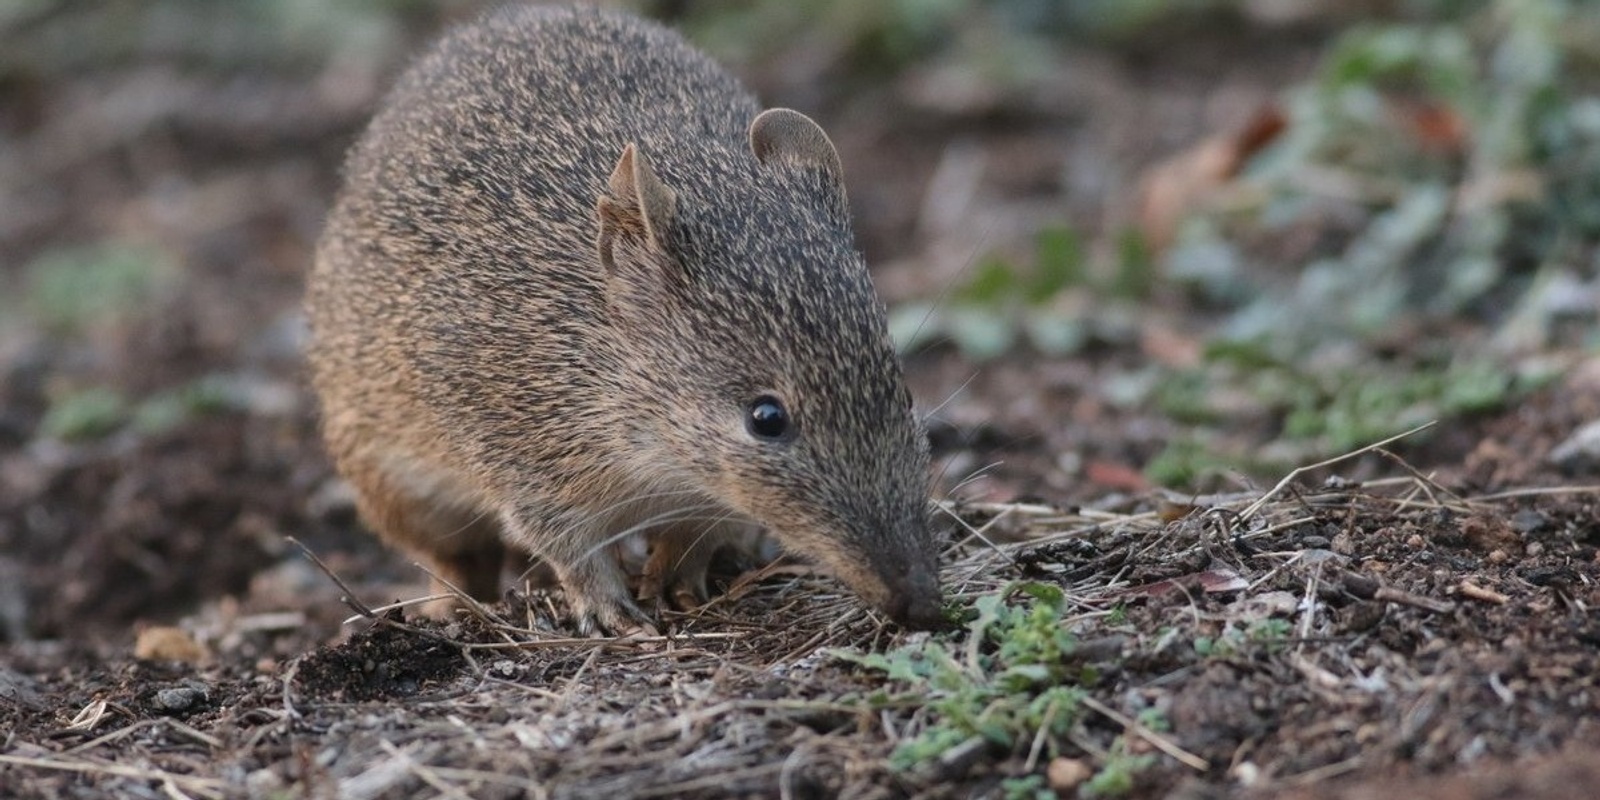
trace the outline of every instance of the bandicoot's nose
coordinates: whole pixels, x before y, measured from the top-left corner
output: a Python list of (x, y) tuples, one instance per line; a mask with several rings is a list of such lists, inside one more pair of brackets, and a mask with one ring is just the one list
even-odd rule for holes
[(890, 591), (889, 598), (882, 610), (901, 626), (913, 630), (932, 630), (942, 627), (945, 623), (942, 607), (942, 597), (936, 572), (918, 565), (886, 581)]

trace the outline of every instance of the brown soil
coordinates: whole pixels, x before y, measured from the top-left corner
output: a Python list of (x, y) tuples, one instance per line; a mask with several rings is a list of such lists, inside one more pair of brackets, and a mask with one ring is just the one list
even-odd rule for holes
[[(255, 76), (268, 109), (238, 119), (238, 75), (196, 76), (92, 70), (62, 86), (10, 85), (0, 123), (14, 154), (0, 157), (0, 210), (25, 208), (0, 227), (0, 288), (22, 292), (24, 263), (58, 245), (111, 238), (149, 243), (181, 266), (180, 277), (142, 307), (62, 335), (0, 319), (0, 797), (1000, 797), (1004, 778), (1042, 771), (1026, 750), (985, 749), (934, 770), (891, 770), (890, 751), (931, 723), (923, 708), (883, 700), (884, 678), (831, 655), (832, 648), (884, 651), (915, 639), (884, 624), (825, 578), (781, 568), (692, 614), (666, 614), (666, 636), (628, 641), (572, 640), (559, 595), (524, 587), (488, 609), (443, 626), (356, 611), (418, 594), (423, 576), (363, 534), (320, 449), (297, 354), (299, 283), (345, 147), (382, 82), (315, 97), (297, 88), (318, 76)], [(1099, 764), (1119, 735), (1135, 753), (1159, 756), (1132, 786), (1131, 797), (1589, 797), (1600, 767), (1600, 475), (1560, 473), (1545, 460), (1551, 446), (1600, 412), (1595, 363), (1503, 413), (1447, 422), (1427, 438), (1235, 495), (1178, 497), (1137, 485), (1137, 470), (1177, 430), (1174, 422), (1104, 400), (1104, 371), (1141, 354), (1117, 348), (1058, 362), (1021, 355), (980, 369), (941, 349), (911, 359), (911, 379), (925, 408), (956, 394), (933, 431), (950, 515), (1000, 544), (960, 534), (947, 555), (946, 586), (963, 598), (1026, 578), (1066, 588), (1087, 691), (1106, 710), (1086, 715), (1063, 745), (1063, 759)], [(1015, 244), (1007, 229), (934, 228), (911, 212), (951, 141), (989, 148), (995, 164), (978, 192), (1023, 223), (1042, 213), (1094, 216), (1039, 175), (1084, 158), (1073, 148), (1098, 147), (1121, 178), (1271, 91), (1254, 70), (1227, 77), (1204, 103), (1194, 80), (1164, 80), (1147, 65), (1108, 63), (1031, 101), (1021, 120), (872, 99), (830, 100), (868, 250), (896, 297), (941, 284), (977, 248)], [(35, 435), (47, 407), (74, 388), (109, 385), (136, 399), (208, 375), (222, 375), (228, 402), (161, 431), (65, 443)], [(181, 98), (153, 122), (118, 120), (109, 98), (141, 81)], [(1283, 637), (1200, 654), (1197, 639), (1221, 640), (1267, 618), (1288, 624)], [(46, 145), (86, 118), (110, 133), (59, 154)], [(1170, 723), (1166, 731), (1131, 730), (1124, 722), (1154, 708)], [(1288, 48), (1260, 55), (1287, 71), (1306, 59)], [(1117, 136), (1117, 131), (1164, 131), (1174, 142)], [(896, 111), (935, 131), (907, 136)], [(1068, 99), (1095, 112), (1050, 112)], [(323, 558), (324, 574), (287, 536)]]

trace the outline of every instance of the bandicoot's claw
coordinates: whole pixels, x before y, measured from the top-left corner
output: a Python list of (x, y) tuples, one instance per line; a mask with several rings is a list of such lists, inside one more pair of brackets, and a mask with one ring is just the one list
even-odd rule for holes
[(688, 611), (704, 605), (709, 598), (704, 565), (699, 565), (698, 571), (666, 570), (660, 559), (653, 559), (646, 566), (640, 585), (638, 599), (659, 608), (668, 607), (677, 611)]
[(653, 619), (630, 600), (624, 598), (619, 601), (611, 598), (600, 600), (593, 598), (574, 598), (573, 602), (578, 631), (581, 635), (593, 638), (603, 638), (608, 635), (625, 638), (632, 638), (660, 635)]
[(618, 563), (605, 552), (595, 557), (556, 567), (560, 582), (568, 597), (579, 632), (584, 636), (598, 637), (606, 634), (631, 635), (640, 630), (657, 636), (654, 622), (629, 596), (625, 577)]
[(680, 586), (674, 589), (671, 598), (675, 609), (679, 611), (689, 611), (704, 605), (709, 601), (709, 594), (702, 579), (698, 587), (693, 588)]

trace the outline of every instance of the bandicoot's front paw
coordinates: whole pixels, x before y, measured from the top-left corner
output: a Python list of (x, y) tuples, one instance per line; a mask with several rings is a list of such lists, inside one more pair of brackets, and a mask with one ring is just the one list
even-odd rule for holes
[(578, 630), (582, 635), (596, 637), (608, 634), (618, 636), (659, 635), (654, 621), (631, 600), (624, 574), (617, 562), (601, 553), (601, 557), (588, 557), (565, 563), (550, 561), (568, 598)]
[(578, 631), (585, 636), (597, 638), (608, 635), (627, 638), (645, 636), (659, 636), (659, 631), (653, 619), (625, 596), (619, 598), (610, 596), (586, 597), (574, 594), (571, 598)]

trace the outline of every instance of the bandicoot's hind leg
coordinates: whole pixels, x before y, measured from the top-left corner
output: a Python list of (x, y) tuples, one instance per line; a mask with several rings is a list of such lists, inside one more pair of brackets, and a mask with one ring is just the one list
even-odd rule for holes
[[(473, 507), (458, 494), (449, 493), (439, 481), (398, 481), (375, 471), (352, 471), (350, 477), (358, 495), (358, 508), (363, 518), (386, 540), (418, 558), (433, 573), (432, 594), (453, 595), (450, 585), (476, 600), (493, 601), (499, 598), (501, 573), (506, 557), (498, 515)], [(455, 597), (444, 597), (422, 606), (423, 614), (443, 619), (461, 605)]]
[(640, 586), (639, 599), (649, 602), (665, 601), (677, 610), (686, 611), (703, 604), (709, 599), (707, 572), (715, 555), (724, 547), (738, 543), (748, 534), (743, 525), (724, 523), (679, 523), (657, 532), (652, 538), (649, 558), (645, 565)]

